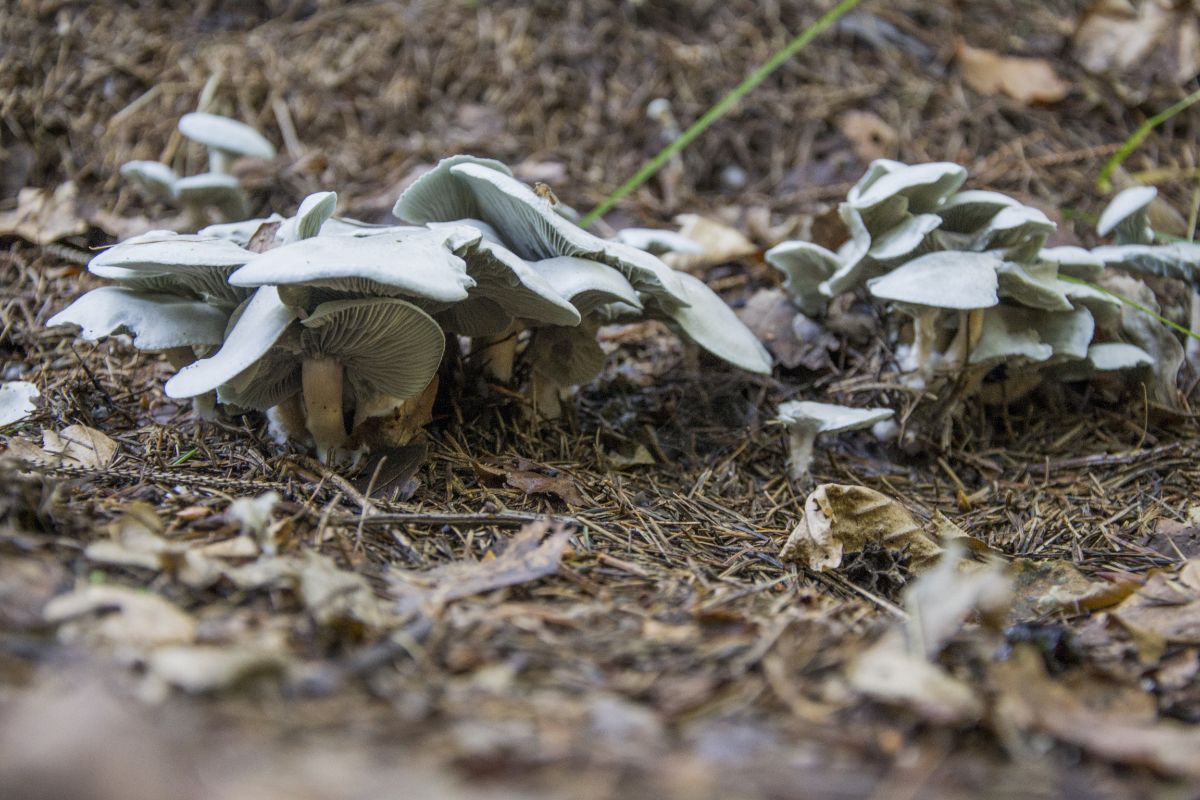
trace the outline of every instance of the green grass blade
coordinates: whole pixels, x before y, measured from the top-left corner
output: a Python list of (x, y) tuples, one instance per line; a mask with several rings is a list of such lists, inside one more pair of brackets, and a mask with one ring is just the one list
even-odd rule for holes
[(1097, 180), (1098, 188), (1106, 193), (1112, 190), (1111, 177), (1113, 173), (1128, 156), (1135, 150), (1154, 128), (1186, 109), (1200, 100), (1200, 91), (1199, 89), (1166, 109), (1143, 122), (1123, 144), (1120, 148), (1105, 164)]
[(1112, 297), (1120, 302), (1141, 312), (1151, 317), (1160, 323), (1186, 336), (1200, 340), (1200, 333), (1183, 326), (1168, 319), (1149, 308), (1129, 298), (1088, 281), (1060, 274), (1058, 279), (1068, 282), (1089, 287)]
[(671, 158), (685, 147), (759, 84), (817, 36), (860, 3), (862, 0), (842, 0), (841, 2), (793, 39), (702, 115), (678, 137), (647, 162), (631, 177), (597, 206), (585, 215), (579, 224), (586, 228), (663, 167)]

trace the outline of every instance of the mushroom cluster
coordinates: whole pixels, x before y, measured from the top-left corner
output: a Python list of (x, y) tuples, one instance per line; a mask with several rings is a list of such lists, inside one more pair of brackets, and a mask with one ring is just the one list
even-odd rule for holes
[(215, 401), (232, 412), (264, 410), (280, 435), (314, 444), (323, 461), (338, 461), (372, 446), (407, 442), (430, 418), (447, 336), (469, 340), (470, 362), (491, 379), (506, 382), (527, 375), (532, 409), (542, 418), (558, 417), (568, 388), (592, 380), (604, 367), (605, 354), (595, 339), (598, 327), (613, 320), (656, 318), (725, 361), (752, 372), (770, 373), (770, 356), (729, 307), (699, 279), (672, 270), (655, 256), (624, 243), (596, 238), (562, 216), (555, 202), (514, 179), (503, 163), (459, 155), (443, 161), (404, 192), (394, 210), (408, 225), (373, 225), (335, 217), (336, 194), (324, 191), (304, 199), (295, 215), (211, 225), (190, 236), (160, 230), (119, 243), (91, 260), (89, 270), (118, 284), (90, 291), (48, 322), (52, 325), (74, 325), (88, 341), (128, 333), (137, 348), (165, 352), (178, 371), (165, 385), (168, 397)]
[(121, 168), (120, 173), (148, 197), (181, 207), (185, 211), (187, 224), (193, 229), (203, 227), (211, 221), (210, 214), (214, 211), (225, 221), (244, 219), (248, 213), (247, 197), (238, 180), (229, 171), (233, 160), (242, 156), (270, 160), (276, 155), (275, 147), (252, 127), (234, 119), (203, 112), (192, 112), (184, 115), (177, 125), (182, 136), (205, 146), (208, 152), (208, 171), (197, 175), (181, 176), (170, 166), (159, 162), (138, 160), (125, 163)]
[[(1133, 370), (1142, 375), (1164, 360), (1162, 345), (1150, 343), (1116, 298), (1089, 285), (1109, 266), (1190, 280), (1194, 289), (1199, 248), (1194, 245), (1151, 246), (1145, 211), (1154, 190), (1136, 189), (1116, 197), (1101, 221), (1101, 235), (1115, 231), (1122, 244), (1090, 251), (1077, 247), (1045, 247), (1056, 226), (1043, 212), (994, 191), (960, 190), (968, 173), (953, 163), (907, 164), (879, 159), (855, 185), (837, 211), (851, 235), (837, 253), (804, 241), (785, 242), (767, 251), (766, 260), (781, 271), (799, 313), (819, 317), (832, 297), (859, 288), (911, 318), (911, 337), (897, 347), (898, 365), (910, 383), (923, 386), (942, 376), (963, 379), (961, 397), (972, 393), (988, 401), (1013, 400), (1037, 387), (1052, 367), (1058, 378), (1084, 378), (1101, 371)], [(1155, 384), (1174, 387), (1175, 371), (1164, 369)]]

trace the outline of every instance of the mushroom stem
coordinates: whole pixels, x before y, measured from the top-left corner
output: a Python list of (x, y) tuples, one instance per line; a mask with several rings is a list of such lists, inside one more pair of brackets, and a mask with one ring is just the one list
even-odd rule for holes
[(328, 463), (336, 450), (344, 444), (347, 438), (343, 413), (342, 389), (343, 385), (343, 366), (338, 360), (328, 357), (310, 357), (304, 359), (302, 366), (302, 385), (304, 401), (306, 427), (313, 437), (321, 463)]
[(545, 420), (554, 420), (560, 418), (562, 414), (562, 406), (560, 394), (560, 384), (534, 370), (531, 380), (531, 391), (534, 414)]
[(936, 310), (929, 309), (922, 311), (914, 316), (913, 340), (913, 358), (916, 368), (925, 379), (931, 378), (934, 366), (932, 361), (936, 345), (937, 334), (936, 325)]
[(289, 441), (305, 442), (309, 436), (306, 427), (305, 413), (300, 393), (295, 393), (267, 411), (268, 430), (273, 440), (279, 444), (284, 444)]
[(513, 376), (515, 356), (520, 325), (515, 321), (500, 334), (478, 338), (479, 348), (480, 364), (485, 375), (503, 383), (509, 383)]
[(179, 370), (195, 362), (196, 358), (194, 350), (189, 346), (181, 346), (165, 349), (163, 352), (164, 356), (174, 369)]
[(1189, 327), (1194, 335), (1188, 337), (1185, 348), (1185, 354), (1188, 362), (1196, 372), (1200, 373), (1200, 339), (1196, 338), (1200, 335), (1200, 288), (1193, 288), (1191, 294), (1191, 302)]
[(788, 445), (788, 464), (789, 474), (792, 479), (798, 481), (804, 479), (808, 474), (814, 455), (815, 440), (819, 430), (816, 425), (801, 424), (788, 425), (789, 440)]
[(226, 153), (218, 149), (209, 147), (209, 171), (213, 173), (228, 174), (230, 161)]

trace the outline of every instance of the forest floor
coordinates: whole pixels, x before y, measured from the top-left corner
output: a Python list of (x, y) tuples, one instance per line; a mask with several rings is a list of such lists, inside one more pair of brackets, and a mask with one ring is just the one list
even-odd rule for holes
[[(289, 211), (309, 192), (337, 189), (340, 214), (383, 222), (404, 184), (444, 154), (496, 156), (582, 211), (595, 205), (662, 145), (664, 132), (644, 111), (660, 95), (685, 126), (816, 16), (809, 4), (747, 1), (519, 2), (91, 4), (29, 0), (0, 7), (0, 216), (14, 211), (22, 187), (58, 190), (61, 202), (18, 235), (0, 235), (0, 351), (4, 380), (29, 379), (42, 391), (36, 415), (4, 431), (0, 468), (0, 792), (5, 798), (702, 797), (1192, 797), (1200, 781), (1200, 425), (1187, 403), (1168, 411), (1135, 391), (1053, 389), (1006, 408), (970, 408), (946, 432), (901, 451), (859, 434), (828, 442), (814, 465), (815, 482), (868, 486), (899, 502), (932, 537), (960, 530), (981, 566), (958, 576), (926, 575), (934, 600), (905, 598), (915, 571), (908, 558), (871, 550), (826, 573), (779, 557), (812, 488), (789, 482), (775, 404), (789, 398), (898, 406), (911, 415), (924, 400), (886, 381), (891, 354), (881, 342), (838, 341), (819, 362), (757, 379), (707, 360), (695, 361), (656, 323), (606, 331), (611, 363), (559, 424), (531, 424), (513, 391), (477, 392), (452, 361), (427, 439), (370, 474), (347, 478), (271, 441), (259, 417), (204, 423), (160, 391), (169, 365), (116, 342), (91, 346), (43, 323), (94, 281), (79, 264), (88, 251), (166, 214), (122, 185), (117, 168), (131, 158), (170, 160), (182, 145), (174, 125), (210, 86), (213, 109), (252, 123), (283, 147), (275, 162), (239, 165), (258, 212)], [(873, 157), (957, 161), (970, 169), (969, 188), (1002, 190), (1044, 210), (1060, 224), (1053, 243), (1093, 245), (1100, 168), (1141, 121), (1195, 86), (1171, 82), (1198, 14), (1184, 3), (1153, 55), (1116, 74), (1094, 75), (1079, 63), (1104, 54), (1079, 36), (1081, 2), (905, 3), (865, 4), (809, 46), (608, 216), (605, 224), (669, 226), (675, 214), (698, 213), (742, 231), (761, 249), (798, 235), (833, 246), (842, 235), (829, 212)], [(1126, 163), (1116, 182), (1154, 179), (1163, 200), (1158, 227), (1185, 235), (1194, 212), (1200, 117), (1193, 109), (1154, 131)], [(960, 44), (1036, 60), (1062, 83), (1054, 99), (982, 94), (964, 84)], [(698, 271), (736, 308), (781, 280), (759, 252)], [(941, 605), (956, 611), (929, 663), (891, 642), (921, 632)], [(989, 604), (987, 554), (1006, 560), (1014, 594)], [(267, 513), (244, 500), (275, 491), (280, 501)]]

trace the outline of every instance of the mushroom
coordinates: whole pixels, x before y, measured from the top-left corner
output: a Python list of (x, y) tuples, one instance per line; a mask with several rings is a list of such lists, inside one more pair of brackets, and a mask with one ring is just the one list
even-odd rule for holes
[(1002, 261), (992, 254), (963, 252), (936, 252), (924, 255), (885, 275), (868, 282), (868, 289), (875, 298), (896, 301), (898, 308), (914, 318), (913, 349), (908, 370), (918, 370), (926, 380), (932, 375), (935, 364), (938, 316), (945, 310), (957, 311), (960, 336), (954, 359), (959, 363), (965, 362), (972, 328), (970, 312), (992, 307), (999, 303), (997, 270)]
[(842, 255), (842, 266), (819, 286), (820, 291), (828, 297), (833, 297), (853, 288), (863, 281), (883, 274), (895, 267), (933, 248), (938, 243), (934, 232), (940, 227), (941, 219), (933, 214), (903, 215), (897, 224), (872, 239), (856, 218), (856, 211), (842, 215), (852, 231), (852, 245)]
[(174, 187), (179, 178), (175, 171), (168, 166), (159, 162), (136, 160), (124, 163), (120, 169), (120, 175), (128, 180), (150, 198), (162, 201), (170, 201), (174, 199)]
[(1098, 371), (1144, 370), (1152, 367), (1154, 363), (1153, 357), (1145, 351), (1134, 345), (1125, 343), (1114, 342), (1091, 345), (1087, 352), (1087, 359), (1091, 367)]
[(1094, 319), (1096, 327), (1114, 336), (1120, 324), (1121, 302), (1110, 294), (1087, 285), (1059, 280), (1057, 286), (1076, 308), (1086, 308)]
[(790, 401), (779, 405), (778, 419), (786, 428), (789, 435), (788, 462), (790, 478), (798, 481), (806, 478), (813, 459), (816, 436), (825, 433), (834, 433), (867, 428), (892, 417), (894, 412), (890, 409), (877, 408), (861, 409), (809, 401)]
[(981, 190), (969, 190), (950, 195), (934, 212), (944, 220), (941, 229), (945, 232), (955, 234), (975, 234), (1003, 209), (1020, 205), (1018, 200), (997, 192)]
[[(314, 439), (321, 461), (336, 461), (348, 437), (344, 414), (344, 393), (355, 403), (376, 403), (378, 395), (387, 395), (398, 402), (421, 395), (432, 381), (444, 350), (444, 335), (434, 320), (413, 304), (394, 298), (332, 301), (320, 304), (297, 324), (298, 311), (281, 300), (275, 287), (260, 288), (230, 331), (219, 352), (194, 364), (167, 381), (167, 395), (187, 398), (227, 384), (244, 390), (247, 370), (253, 370), (253, 382), (261, 382), (264, 371), (271, 375), (283, 394), (294, 384), (298, 372), (306, 427)], [(287, 398), (276, 396), (259, 398), (259, 402), (277, 404)], [(277, 364), (263, 363), (269, 355)]]
[(209, 151), (209, 168), (212, 173), (228, 173), (231, 160), (242, 155), (267, 160), (275, 158), (276, 151), (273, 145), (252, 127), (234, 119), (202, 112), (193, 112), (183, 115), (178, 124), (179, 131), (186, 137), (206, 146)]
[(1149, 245), (1154, 241), (1154, 233), (1149, 223), (1148, 216), (1149, 208), (1157, 195), (1157, 188), (1149, 186), (1136, 186), (1124, 190), (1115, 195), (1101, 215), (1097, 225), (1097, 231), (1100, 236), (1105, 237), (1115, 232), (1119, 244)]
[(6, 427), (29, 417), (36, 409), (36, 401), (40, 396), (40, 392), (34, 384), (26, 381), (11, 381), (0, 385), (0, 428)]
[(1043, 212), (1029, 206), (1017, 205), (1003, 208), (994, 215), (985, 226), (973, 235), (970, 247), (974, 250), (1005, 249), (1005, 259), (1017, 262), (1028, 262), (1040, 252), (1047, 237), (1055, 231), (1057, 226)]
[(1037, 257), (1039, 261), (1053, 264), (1056, 268), (1057, 273), (1082, 280), (1093, 281), (1099, 278), (1104, 269), (1104, 260), (1093, 253), (1083, 248), (1074, 246), (1059, 246), (1040, 250)]
[[(906, 213), (921, 214), (933, 211), (944, 198), (958, 189), (967, 177), (966, 169), (948, 161), (913, 165), (899, 165), (865, 182), (861, 181), (848, 193), (846, 205), (859, 213), (872, 237), (890, 230), (902, 221)], [(893, 165), (899, 162), (877, 161), (872, 164)], [(869, 170), (864, 180), (873, 173)]]
[(243, 219), (248, 213), (248, 202), (245, 194), (236, 178), (232, 176), (215, 172), (201, 174), (178, 179), (173, 186), (173, 197), (185, 209), (195, 228), (205, 227), (209, 221), (205, 213), (208, 208), (215, 207), (225, 221)]
[(1024, 306), (1049, 311), (1069, 311), (1073, 306), (1058, 284), (1056, 264), (1047, 262), (1024, 265), (1005, 260), (997, 269), (1000, 296), (1011, 299)]
[(322, 227), (331, 216), (336, 208), (337, 200), (337, 192), (325, 191), (309, 195), (301, 203), (294, 218), (283, 221), (277, 233), (277, 238), (284, 243), (299, 241), (316, 236), (321, 232)]
[(700, 244), (679, 232), (646, 228), (630, 227), (617, 232), (615, 239), (619, 242), (656, 255), (672, 252), (688, 255), (704, 255), (704, 249)]
[(779, 244), (765, 252), (765, 260), (785, 275), (784, 287), (791, 294), (800, 310), (807, 315), (813, 316), (821, 312), (828, 299), (820, 290), (821, 284), (837, 271), (841, 264), (839, 257), (834, 253), (818, 245), (803, 241), (790, 241)]
[(562, 413), (562, 393), (570, 387), (587, 383), (601, 373), (607, 357), (596, 341), (596, 326), (589, 321), (575, 327), (552, 326), (536, 329), (532, 334), (524, 355), (532, 367), (531, 396), (534, 413), (544, 419), (550, 420), (559, 418)]
[(178, 234), (170, 231), (153, 231), (129, 239), (95, 256), (87, 265), (90, 272), (140, 291), (167, 292), (204, 300), (231, 311), (249, 295), (248, 291), (229, 285), (228, 278), (233, 272), (259, 256), (225, 240), (195, 235)]

